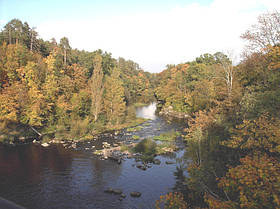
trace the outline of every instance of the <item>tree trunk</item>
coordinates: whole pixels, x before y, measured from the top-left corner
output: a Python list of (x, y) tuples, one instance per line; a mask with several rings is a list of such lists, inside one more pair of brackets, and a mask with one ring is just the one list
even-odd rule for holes
[(34, 50), (33, 49), (33, 30), (31, 30), (31, 38), (30, 47), (30, 51)]
[(12, 44), (11, 29), (9, 27), (9, 44)]
[(66, 49), (64, 49), (64, 65), (66, 65), (66, 64), (67, 59), (66, 61), (67, 56), (66, 58), (67, 53), (66, 55)]

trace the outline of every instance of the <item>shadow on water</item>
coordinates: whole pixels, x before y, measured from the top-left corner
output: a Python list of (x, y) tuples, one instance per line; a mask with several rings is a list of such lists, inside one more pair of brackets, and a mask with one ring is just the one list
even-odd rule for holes
[[(109, 160), (102, 160), (92, 155), (94, 142), (88, 141), (78, 143), (77, 149), (67, 149), (60, 144), (50, 146), (45, 148), (38, 144), (30, 144), (13, 147), (8, 147), (0, 146), (0, 196), (29, 209), (53, 209), (57, 208), (64, 209), (72, 209), (81, 208), (85, 209), (112, 208), (154, 208), (155, 201), (162, 195), (172, 191), (178, 180), (173, 176), (177, 166), (180, 166), (180, 162), (175, 160), (183, 156), (184, 151), (180, 150), (173, 155), (169, 155), (155, 157), (161, 161), (161, 165), (154, 165), (146, 171), (137, 168), (135, 159), (127, 159), (120, 165), (113, 161)], [(183, 126), (179, 123), (169, 122), (155, 114), (155, 103), (147, 107), (137, 108), (137, 115), (143, 117), (149, 118), (150, 120), (141, 125), (143, 129), (133, 132), (124, 131), (117, 136), (109, 136), (97, 140), (113, 142), (130, 140), (133, 135), (137, 135), (141, 138), (146, 138), (156, 136), (171, 130), (182, 130)], [(127, 197), (121, 200), (119, 195), (108, 194), (103, 191), (109, 187), (121, 190)], [(130, 197), (130, 192), (135, 191), (143, 193), (140, 198), (136, 198)], [(165, 161), (173, 161), (175, 164), (166, 164)]]

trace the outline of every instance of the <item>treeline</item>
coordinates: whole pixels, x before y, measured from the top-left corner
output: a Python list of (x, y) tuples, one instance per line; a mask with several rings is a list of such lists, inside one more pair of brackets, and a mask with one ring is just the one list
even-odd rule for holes
[(129, 120), (135, 119), (134, 111), (129, 107), (135, 103), (146, 103), (153, 100), (153, 75), (142, 70), (137, 63), (122, 58), (116, 59), (112, 58), (111, 54), (100, 50), (89, 52), (72, 49), (68, 39), (64, 36), (58, 44), (55, 39), (45, 41), (39, 38), (35, 29), (17, 19), (13, 19), (5, 25), (0, 34), (0, 111), (1, 130), (2, 134), (10, 123), (21, 124), (38, 128), (44, 132), (54, 132), (56, 137), (89, 137), (101, 130), (118, 126)]
[(182, 191), (184, 195), (184, 202), (179, 194), (169, 195), (161, 199), (165, 204), (166, 208), (176, 208), (176, 205), (184, 208), (280, 208), (280, 92), (280, 16), (278, 12), (264, 14), (259, 17), (258, 22), (241, 36), (248, 43), (242, 62), (236, 66), (233, 66), (231, 59), (223, 53), (207, 54), (198, 57), (195, 61), (170, 67), (158, 75), (160, 83), (156, 91), (157, 96), (165, 108), (170, 107), (177, 111), (183, 111), (191, 116), (188, 125), (186, 139), (188, 145), (186, 157), (188, 164), (187, 168), (189, 176), (186, 181), (187, 185)]

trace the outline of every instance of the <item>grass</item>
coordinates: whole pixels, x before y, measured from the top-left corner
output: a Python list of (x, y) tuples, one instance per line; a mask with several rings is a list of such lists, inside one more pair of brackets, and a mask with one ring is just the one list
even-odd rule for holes
[(156, 154), (161, 155), (159, 154), (164, 154), (168, 153), (173, 152), (175, 151), (177, 147), (172, 143), (168, 142), (164, 142), (162, 143), (157, 145), (156, 150)]
[(102, 154), (103, 151), (101, 150), (97, 150), (93, 152), (93, 154), (98, 155)]
[(143, 103), (134, 103), (134, 105), (133, 103), (134, 107), (140, 107), (147, 106), (147, 104)]
[(139, 131), (143, 129), (143, 126), (135, 126), (137, 127), (132, 127), (127, 129), (128, 132), (134, 132)]
[(171, 153), (175, 151), (177, 147), (171, 142), (165, 142), (158, 144), (152, 139), (145, 139), (143, 140), (137, 144), (136, 145), (131, 151), (139, 153), (142, 153), (141, 160), (145, 162), (150, 162), (154, 159), (155, 155), (157, 155)]
[(163, 133), (158, 136), (156, 136), (152, 139), (160, 141), (166, 141), (171, 142), (175, 140), (177, 136), (178, 137), (180, 134), (180, 133), (175, 131), (171, 131), (169, 132)]
[(136, 135), (134, 135), (131, 137), (135, 140), (141, 139), (140, 138), (140, 136)]
[[(126, 128), (132, 128), (143, 123), (147, 121), (147, 119), (141, 118), (137, 118), (132, 120), (127, 120), (125, 123), (116, 125), (108, 125), (106, 128), (106, 130), (118, 130)], [(143, 127), (140, 129), (141, 130)]]
[(120, 146), (120, 150), (121, 152), (130, 151), (130, 149), (127, 145), (123, 144)]

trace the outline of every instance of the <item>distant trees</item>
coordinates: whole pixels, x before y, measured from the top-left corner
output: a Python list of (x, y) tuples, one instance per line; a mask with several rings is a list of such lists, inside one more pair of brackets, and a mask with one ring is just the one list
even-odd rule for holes
[(69, 52), (71, 48), (70, 47), (69, 41), (68, 38), (64, 37), (62, 38), (61, 38), (59, 46), (60, 46), (63, 51), (64, 62), (63, 62), (65, 66), (67, 63), (67, 55)]
[(30, 28), (27, 22), (23, 23), (19, 20), (17, 19), (13, 19), (6, 24), (0, 34), (0, 43), (3, 43), (4, 41), (9, 44), (21, 44), (25, 46), (31, 51), (35, 50), (33, 49), (39, 50), (39, 42), (37, 38), (38, 34), (35, 30), (35, 28)]

